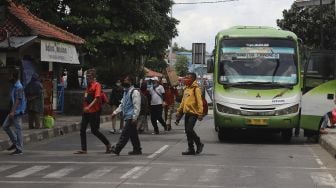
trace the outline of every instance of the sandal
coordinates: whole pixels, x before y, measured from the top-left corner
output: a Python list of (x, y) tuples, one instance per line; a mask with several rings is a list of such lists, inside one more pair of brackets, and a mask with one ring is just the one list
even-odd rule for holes
[(87, 151), (81, 150), (79, 151), (74, 152), (74, 154), (87, 154)]
[(110, 144), (108, 145), (106, 145), (106, 149), (105, 153), (108, 154), (112, 152), (112, 148)]
[(320, 134), (329, 134), (327, 133), (329, 132), (324, 129), (320, 129)]

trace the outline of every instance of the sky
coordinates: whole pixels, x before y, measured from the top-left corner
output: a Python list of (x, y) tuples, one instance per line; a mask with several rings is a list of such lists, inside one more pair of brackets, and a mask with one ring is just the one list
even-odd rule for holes
[[(177, 27), (179, 35), (173, 39), (172, 43), (177, 43), (179, 47), (183, 47), (190, 50), (192, 47), (192, 43), (206, 43), (207, 52), (211, 52), (214, 47), (215, 36), (218, 31), (238, 25), (261, 26), (269, 26), (277, 28), (276, 19), (283, 19), (282, 12), (285, 9), (289, 9), (294, 2), (294, 0), (239, 0), (235, 1), (212, 4), (199, 4), (193, 5), (177, 4), (173, 5), (172, 12), (173, 17), (180, 21)], [(174, 0), (175, 3), (181, 3), (217, 1), (218, 0)]]

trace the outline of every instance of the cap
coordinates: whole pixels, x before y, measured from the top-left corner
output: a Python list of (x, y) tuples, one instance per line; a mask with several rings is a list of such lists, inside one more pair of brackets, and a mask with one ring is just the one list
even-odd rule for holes
[(152, 77), (151, 80), (155, 80), (158, 81), (159, 80), (158, 77)]

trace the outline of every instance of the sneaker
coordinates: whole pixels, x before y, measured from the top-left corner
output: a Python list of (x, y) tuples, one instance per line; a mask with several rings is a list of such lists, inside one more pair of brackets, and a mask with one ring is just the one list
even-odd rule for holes
[(151, 134), (153, 135), (158, 135), (159, 133), (159, 131), (156, 131)]
[(189, 149), (184, 152), (182, 152), (182, 155), (195, 155), (195, 153), (196, 155), (195, 150)]
[(109, 133), (114, 134), (116, 133), (116, 130), (114, 129), (110, 130), (109, 129)]
[(12, 151), (10, 150), (16, 149), (16, 147), (13, 143), (11, 146), (7, 148), (7, 151)]
[(79, 151), (74, 152), (74, 154), (87, 154), (87, 151), (83, 150), (79, 150)]
[(13, 152), (9, 154), (12, 155), (18, 155), (23, 154), (23, 152), (17, 149)]
[(134, 150), (129, 152), (128, 151), (128, 155), (141, 155), (142, 153), (142, 151), (140, 150)]
[(205, 144), (201, 143), (197, 145), (196, 154), (200, 154), (203, 150), (204, 145)]
[(122, 129), (119, 129), (118, 132), (120, 135), (122, 133)]
[(111, 153), (118, 155), (119, 155), (120, 151), (117, 151), (115, 146), (112, 146), (111, 149)]

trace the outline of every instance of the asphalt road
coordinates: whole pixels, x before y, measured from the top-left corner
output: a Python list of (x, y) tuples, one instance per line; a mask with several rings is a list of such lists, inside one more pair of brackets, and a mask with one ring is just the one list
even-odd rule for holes
[[(308, 142), (302, 137), (293, 138), (292, 143), (282, 143), (280, 135), (260, 134), (241, 132), (224, 142), (219, 142), (213, 127), (213, 120), (210, 116), (203, 121), (199, 122), (196, 129), (205, 145), (203, 153), (195, 156), (182, 156), (181, 152), (187, 148), (186, 140), (182, 126), (174, 127), (172, 131), (163, 133), (159, 135), (143, 134), (140, 137), (144, 155), (138, 156), (127, 156), (128, 151), (132, 150), (130, 143), (125, 147), (120, 156), (116, 156), (112, 154), (104, 154), (105, 148), (101, 142), (92, 135), (88, 133), (88, 155), (76, 155), (72, 153), (80, 148), (79, 133), (71, 134), (26, 146), (23, 155), (15, 156), (9, 156), (7, 151), (0, 153), (0, 188), (7, 188), (47, 188), (108, 188), (116, 187), (121, 188), (143, 187), (148, 188), (164, 187), (171, 188), (180, 187), (189, 188), (193, 187), (216, 188), (321, 188), (330, 187), (336, 188), (336, 161), (330, 155), (317, 144)], [(120, 135), (112, 135), (107, 132), (110, 122), (101, 126), (104, 133), (114, 144)]]

